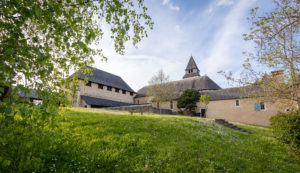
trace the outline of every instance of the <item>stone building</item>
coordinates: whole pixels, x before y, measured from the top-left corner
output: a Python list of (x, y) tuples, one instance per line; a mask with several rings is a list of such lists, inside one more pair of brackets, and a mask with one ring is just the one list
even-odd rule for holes
[[(292, 108), (284, 106), (281, 102), (277, 102), (273, 103), (266, 101), (262, 98), (258, 98), (254, 99), (246, 92), (242, 92), (241, 88), (229, 88), (223, 89), (216, 84), (212, 79), (205, 75), (200, 77), (200, 71), (197, 66), (192, 56), (191, 57), (185, 70), (185, 74), (182, 80), (173, 81), (176, 85), (178, 90), (179, 96), (184, 90), (189, 89), (194, 89), (198, 90), (201, 94), (205, 94), (209, 95), (211, 99), (208, 105), (206, 106), (199, 102), (197, 104), (196, 113), (203, 117), (212, 118), (224, 119), (229, 121), (238, 122), (249, 124), (264, 125), (269, 125), (270, 123), (269, 119), (279, 111), (288, 111)], [(151, 99), (146, 95), (147, 93), (148, 86), (139, 89), (134, 100), (134, 104), (141, 104), (150, 103)], [(153, 106), (158, 106), (163, 109), (170, 109), (175, 113), (179, 111), (176, 100), (161, 103), (158, 105), (154, 104)], [(279, 73), (274, 74), (272, 75), (278, 75)]]
[[(103, 71), (99, 69), (93, 69), (92, 74), (87, 77), (88, 83), (85, 84), (84, 81), (86, 75), (81, 72), (78, 72), (78, 79), (80, 79), (79, 89), (77, 92), (77, 96), (76, 101), (72, 106), (79, 107), (94, 107), (99, 108), (106, 107), (125, 106), (133, 104), (133, 99), (136, 95), (136, 92), (120, 77), (116, 75)], [(92, 67), (87, 67), (90, 68)]]
[[(189, 61), (185, 70), (185, 75), (184, 75), (182, 80), (175, 81), (171, 81), (176, 85), (179, 95), (183, 93), (185, 90), (190, 89), (195, 89), (199, 91), (208, 90), (217, 90), (222, 88), (216, 84), (213, 80), (206, 75), (202, 76), (200, 76), (200, 71), (197, 66), (195, 62), (193, 57), (191, 56)], [(148, 86), (146, 86), (138, 90), (138, 91), (134, 101), (135, 104), (142, 104), (149, 103), (151, 99), (147, 97)], [(161, 103), (164, 104), (168, 104), (166, 103)]]

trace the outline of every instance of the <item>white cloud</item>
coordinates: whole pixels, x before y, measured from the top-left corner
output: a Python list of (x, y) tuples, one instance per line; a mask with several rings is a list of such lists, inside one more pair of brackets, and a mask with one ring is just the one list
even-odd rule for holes
[(171, 10), (178, 11), (180, 10), (180, 7), (176, 5), (175, 6), (171, 0), (163, 0), (162, 5), (164, 5), (168, 6)]
[(241, 65), (243, 58), (241, 57), (237, 57), (237, 55), (242, 56), (241, 52), (245, 50), (246, 44), (241, 37), (242, 33), (247, 31), (247, 28), (243, 27), (243, 20), (247, 11), (253, 2), (254, 1), (248, 1), (240, 0), (237, 4), (236, 3), (227, 15), (226, 15), (222, 25), (214, 35), (214, 37), (212, 41), (213, 45), (208, 52), (208, 57), (204, 61), (205, 64), (211, 68), (207, 71), (210, 72), (221, 70), (236, 70), (235, 68)]
[(229, 6), (234, 4), (234, 0), (220, 0), (217, 2), (217, 6)]
[(114, 50), (114, 44), (106, 34), (104, 40), (99, 46), (103, 49), (104, 54), (108, 57), (108, 62), (96, 61), (95, 66), (100, 69), (107, 71), (120, 76), (136, 91), (142, 87), (148, 84), (149, 79), (161, 68), (169, 75), (171, 80), (180, 80), (184, 74), (184, 70), (191, 54), (193, 55), (202, 75), (206, 74), (218, 84), (222, 87), (228, 87), (227, 83), (223, 77), (216, 73), (220, 70), (226, 70), (236, 72), (240, 70), (242, 59), (242, 51), (246, 50), (241, 34), (247, 31), (246, 20), (247, 11), (251, 8), (252, 1), (236, 0), (234, 4), (227, 8), (222, 8), (218, 5), (216, 0), (199, 7), (195, 6), (189, 7), (188, 11), (184, 11), (185, 9), (175, 13), (167, 9), (172, 0), (155, 0), (151, 1), (147, 1), (151, 16), (155, 23), (154, 30), (148, 32), (149, 37), (142, 40), (137, 49), (127, 43), (126, 51), (124, 56), (116, 54)]

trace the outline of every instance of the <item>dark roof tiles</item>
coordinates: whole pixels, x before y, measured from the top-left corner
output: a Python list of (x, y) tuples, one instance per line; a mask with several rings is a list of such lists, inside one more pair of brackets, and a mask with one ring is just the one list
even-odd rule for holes
[[(200, 76), (202, 77), (196, 76), (198, 77), (192, 77), (177, 81), (173, 81), (177, 87), (178, 92), (182, 92), (188, 89), (195, 89), (200, 91), (205, 90), (216, 90), (221, 89), (216, 83), (207, 76)], [(138, 90), (138, 95), (141, 96), (146, 95), (148, 90), (148, 87), (150, 86), (146, 86)]]
[(233, 88), (229, 88), (217, 90), (208, 90), (199, 92), (202, 94), (205, 94), (210, 96), (210, 100), (225, 100), (236, 99), (254, 97), (252, 96), (256, 95), (259, 96), (254, 92), (258, 90), (257, 89), (256, 87), (235, 87)]
[(92, 97), (88, 96), (81, 95), (81, 97), (87, 104), (96, 106), (109, 107), (124, 106), (128, 106), (133, 104), (121, 102), (115, 101), (99, 98)]
[[(108, 86), (125, 90), (132, 92), (135, 92), (122, 78), (116, 75), (103, 71), (99, 69), (94, 69), (91, 76), (88, 76), (88, 81), (90, 81), (95, 83), (102, 84)], [(81, 72), (80, 73), (78, 77), (79, 79), (83, 79), (87, 76)], [(90, 68), (92, 67), (87, 67)]]

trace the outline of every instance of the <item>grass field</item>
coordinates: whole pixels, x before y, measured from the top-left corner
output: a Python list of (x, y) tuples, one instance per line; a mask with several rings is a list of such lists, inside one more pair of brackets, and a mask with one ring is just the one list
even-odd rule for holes
[(247, 134), (230, 129), (216, 124), (213, 120), (179, 116), (155, 115), (148, 114), (140, 115), (137, 114), (131, 115), (127, 112), (109, 111), (93, 109), (74, 109), (67, 109), (65, 118), (59, 121), (59, 129), (53, 142), (55, 145), (45, 150), (38, 158), (44, 165), (42, 169), (37, 166), (37, 172), (256, 172), (285, 172), (289, 172), (293, 173), (300, 172), (300, 161), (299, 157), (292, 153), (287, 146), (278, 142), (274, 139), (270, 128), (236, 124), (254, 133), (252, 134)]
[(67, 120), (60, 122), (64, 129), (64, 134), (68, 134), (65, 140), (65, 147), (60, 147), (65, 151), (57, 151), (58, 153), (65, 152), (55, 159), (56, 168), (67, 170), (76, 164), (79, 169), (94, 172), (94, 171), (105, 172), (300, 172), (300, 163), (299, 159), (289, 151), (288, 147), (277, 142), (272, 136), (270, 128), (243, 125), (239, 125), (254, 133), (252, 134), (246, 134), (229, 129), (216, 124), (211, 120), (189, 117), (150, 115), (130, 115), (126, 112), (117, 112), (87, 109), (72, 109), (67, 112)]

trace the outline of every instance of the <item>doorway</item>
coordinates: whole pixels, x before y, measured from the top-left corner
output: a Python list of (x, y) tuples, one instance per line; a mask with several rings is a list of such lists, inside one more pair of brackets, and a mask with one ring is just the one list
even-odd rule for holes
[(206, 114), (206, 109), (202, 108), (200, 110), (200, 117), (206, 118), (204, 117), (206, 117), (205, 112)]

